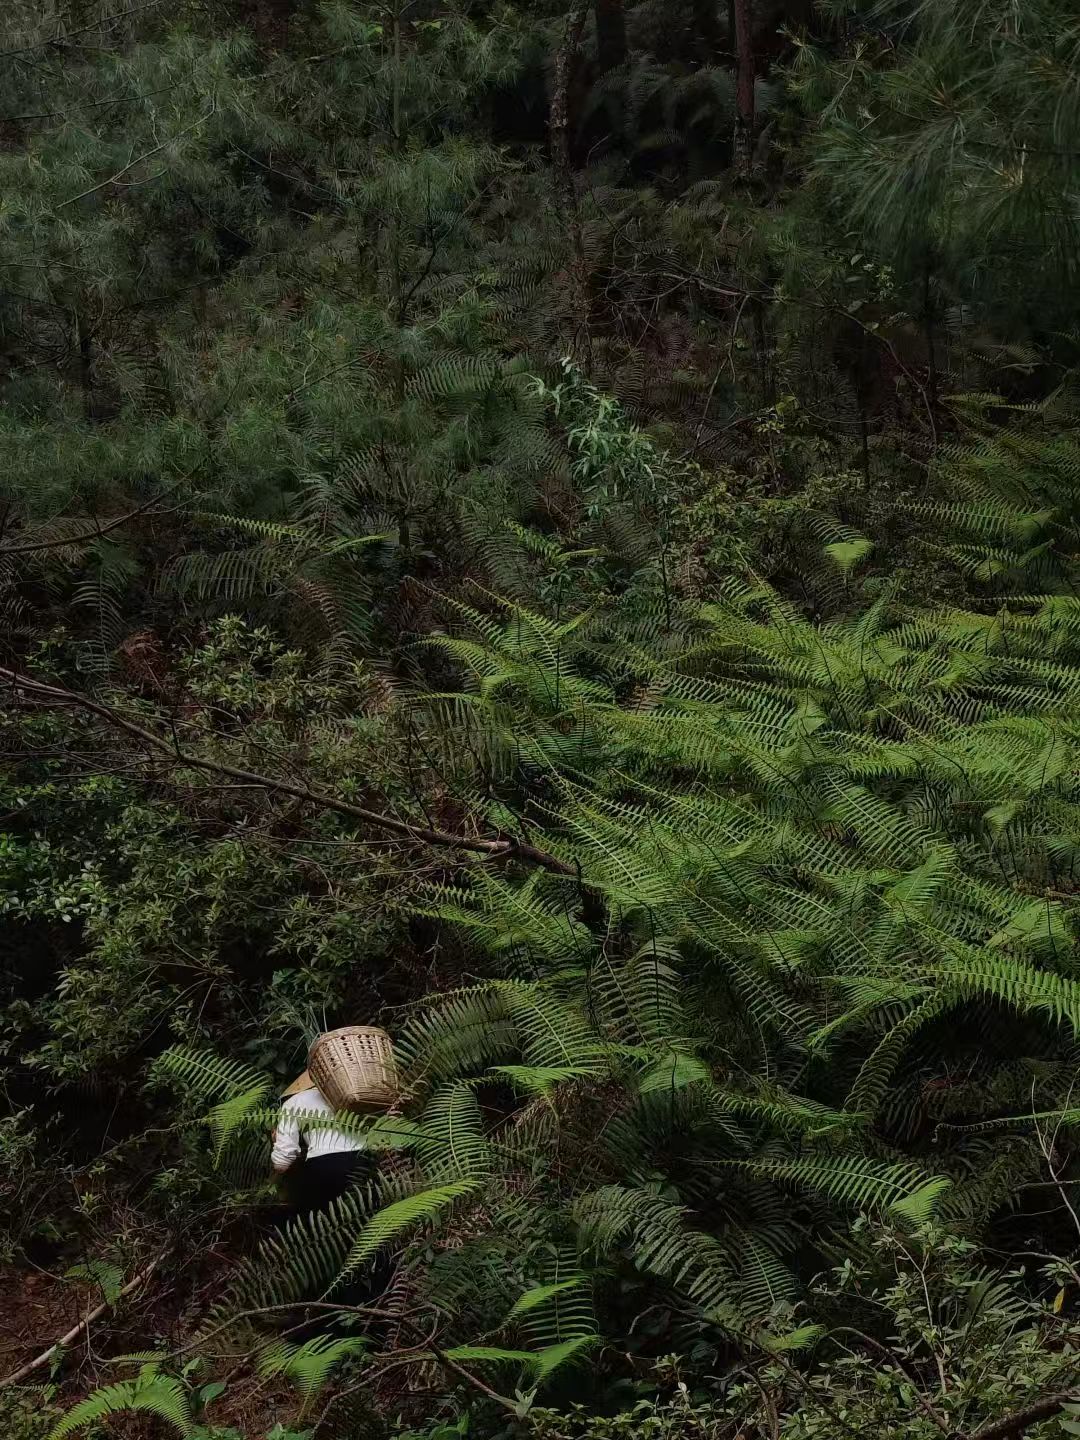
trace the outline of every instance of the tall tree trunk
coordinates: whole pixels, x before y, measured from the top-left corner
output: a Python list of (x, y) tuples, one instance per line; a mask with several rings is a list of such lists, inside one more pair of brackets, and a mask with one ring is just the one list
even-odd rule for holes
[(580, 55), (582, 38), (588, 10), (588, 0), (577, 0), (570, 12), (563, 42), (556, 55), (549, 118), (550, 144), (559, 205), (570, 242), (570, 297), (575, 319), (572, 347), (573, 357), (588, 375), (591, 370), (590, 304), (588, 266), (585, 254), (579, 201), (570, 148), (570, 86)]
[(923, 324), (927, 356), (927, 374), (926, 403), (932, 431), (936, 443), (938, 404), (939, 392), (939, 381), (935, 327), (935, 310), (932, 286), (932, 275), (931, 264), (928, 259), (924, 272), (923, 301)]
[[(394, 155), (400, 157), (403, 146), (401, 111), (402, 93), (402, 6), (399, 2), (393, 10), (391, 37), (393, 61), (391, 103), (391, 142)], [(395, 206), (391, 211), (391, 256), (393, 293), (400, 327), (404, 328), (405, 301), (405, 283), (403, 271), (400, 216)], [(398, 405), (404, 404), (407, 382), (407, 372), (404, 350), (400, 349), (396, 367), (395, 394)], [(399, 534), (403, 550), (408, 551), (407, 522), (400, 521)]]
[(748, 176), (752, 168), (755, 125), (755, 67), (753, 43), (751, 0), (732, 0), (737, 63), (737, 116), (734, 149), (734, 167), (739, 174)]
[(786, 28), (796, 31), (810, 32), (814, 22), (814, 0), (788, 0), (784, 20)]
[(869, 491), (871, 478), (870, 471), (869, 429), (867, 403), (865, 390), (863, 385), (857, 377), (853, 382), (853, 386), (858, 414), (861, 461), (865, 488)]
[(72, 312), (78, 353), (77, 372), (83, 400), (84, 415), (89, 421), (95, 417), (94, 380), (93, 376), (94, 348), (92, 332), (88, 324), (79, 312)]
[(624, 0), (595, 0), (595, 17), (597, 33), (597, 56), (600, 73), (604, 74), (625, 64), (627, 57), (627, 42)]

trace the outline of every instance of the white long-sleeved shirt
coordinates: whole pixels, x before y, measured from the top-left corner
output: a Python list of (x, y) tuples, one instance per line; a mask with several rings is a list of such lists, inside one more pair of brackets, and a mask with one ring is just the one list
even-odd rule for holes
[(307, 1159), (313, 1159), (330, 1154), (356, 1152), (366, 1149), (363, 1139), (328, 1126), (305, 1126), (300, 1117), (317, 1114), (332, 1116), (336, 1113), (318, 1088), (313, 1087), (293, 1095), (283, 1102), (275, 1133), (271, 1157), (274, 1168), (279, 1171), (289, 1168), (302, 1154), (302, 1144), (306, 1145)]

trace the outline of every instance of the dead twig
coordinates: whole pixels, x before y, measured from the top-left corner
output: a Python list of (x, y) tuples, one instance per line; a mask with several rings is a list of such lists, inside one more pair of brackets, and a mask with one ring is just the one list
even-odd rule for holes
[(194, 1344), (203, 1345), (212, 1337), (230, 1328), (240, 1320), (278, 1313), (302, 1310), (313, 1310), (393, 1322), (405, 1326), (422, 1339), (422, 1347), (445, 1369), (456, 1375), (487, 1398), (512, 1412), (516, 1412), (516, 1401), (498, 1392), (432, 1342), (430, 1337), (418, 1323), (396, 1312), (373, 1306), (353, 1306), (324, 1301), (298, 1301), (289, 1303), (254, 1308), (237, 1312), (227, 1321), (200, 1335), (197, 1340), (169, 1353), (177, 1356), (192, 1348)]

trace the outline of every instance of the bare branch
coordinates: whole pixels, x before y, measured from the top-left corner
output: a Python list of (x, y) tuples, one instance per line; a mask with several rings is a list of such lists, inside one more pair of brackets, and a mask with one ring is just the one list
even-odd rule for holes
[(458, 849), (497, 858), (512, 858), (537, 865), (555, 874), (577, 876), (577, 869), (551, 854), (516, 838), (479, 839), (416, 824), (359, 806), (329, 793), (220, 762), (183, 750), (177, 737), (170, 740), (85, 695), (36, 680), (5, 667), (0, 667), (0, 681), (9, 686), (13, 697), (24, 702), (56, 709), (77, 709), (97, 717), (112, 728), (136, 738), (176, 766), (198, 769), (275, 793), (286, 794), (306, 804), (317, 806), (424, 843)]
[(148, 0), (148, 3), (125, 10), (70, 31), (56, 34), (17, 49), (0, 52), (0, 60), (6, 59), (50, 47), (61, 47), (69, 43), (74, 37), (89, 31), (101, 30), (117, 21), (159, 6), (163, 0)]
[(1080, 1402), (1080, 1388), (1051, 1394), (1023, 1409), (983, 1426), (967, 1435), (958, 1435), (954, 1440), (1008, 1440), (1021, 1435), (1032, 1426), (1055, 1416), (1064, 1406)]
[(87, 189), (60, 202), (55, 207), (56, 211), (92, 194), (119, 180), (135, 166), (157, 154), (185, 135), (196, 129), (212, 117), (216, 111), (216, 99), (212, 99), (209, 110), (195, 121), (141, 155), (135, 157), (114, 174)]
[(199, 1339), (168, 1353), (177, 1356), (230, 1328), (240, 1320), (298, 1310), (312, 1310), (379, 1320), (386, 1320), (403, 1325), (415, 1335), (422, 1337), (423, 1345), (441, 1366), (457, 1375), (468, 1384), (502, 1407), (516, 1411), (516, 1402), (496, 1391), (440, 1348), (433, 1344), (430, 1337), (419, 1324), (399, 1312), (371, 1306), (356, 1306), (324, 1301), (297, 1301), (239, 1311), (223, 1323), (199, 1335)]
[(109, 534), (149, 511), (178, 488), (178, 483), (128, 513), (105, 524), (98, 524), (96, 528), (76, 535), (44, 541), (14, 545), (0, 546), (0, 558), (40, 552), (85, 544)]

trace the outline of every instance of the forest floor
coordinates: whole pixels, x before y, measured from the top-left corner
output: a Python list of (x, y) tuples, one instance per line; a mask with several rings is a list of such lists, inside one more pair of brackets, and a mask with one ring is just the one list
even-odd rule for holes
[[(283, 1379), (259, 1374), (251, 1350), (234, 1352), (198, 1342), (215, 1304), (226, 1291), (248, 1245), (239, 1233), (202, 1253), (168, 1257), (142, 1286), (84, 1324), (102, 1304), (101, 1292), (97, 1285), (39, 1267), (13, 1265), (0, 1270), (0, 1386), (78, 1325), (83, 1328), (62, 1353), (41, 1364), (20, 1383), (27, 1385), (58, 1385), (57, 1403), (67, 1408), (102, 1386), (133, 1373), (116, 1365), (118, 1357), (155, 1350), (172, 1354), (177, 1371), (199, 1356), (189, 1377), (193, 1393), (212, 1380), (225, 1385), (201, 1420), (215, 1440), (231, 1440), (233, 1434), (251, 1440), (271, 1434), (278, 1425), (286, 1435), (306, 1434), (322, 1409), (350, 1397), (327, 1389), (314, 1414), (305, 1414), (295, 1388)], [(372, 1392), (382, 1412), (438, 1399), (443, 1393), (442, 1379), (421, 1363), (407, 1371), (395, 1367)], [(110, 1423), (123, 1440), (158, 1434), (153, 1418), (131, 1414), (114, 1416)]]
[[(60, 1375), (55, 1374), (58, 1357), (46, 1362), (25, 1378), (25, 1384), (59, 1383), (64, 1405), (74, 1404), (96, 1388), (122, 1376), (114, 1363), (117, 1356), (151, 1348), (154, 1336), (161, 1347), (183, 1352), (192, 1342), (214, 1301), (223, 1293), (238, 1257), (213, 1248), (200, 1257), (187, 1257), (179, 1264), (163, 1265), (143, 1286), (85, 1326), (63, 1354)], [(0, 1271), (0, 1376), (13, 1375), (88, 1318), (101, 1304), (101, 1292), (94, 1284), (28, 1266), (10, 1266)], [(255, 1373), (248, 1355), (231, 1360), (224, 1357), (210, 1366), (203, 1362), (195, 1379), (199, 1383), (220, 1378), (227, 1387), (213, 1405), (213, 1425), (227, 1432), (230, 1426), (244, 1436), (263, 1436), (279, 1422), (287, 1429), (298, 1419), (296, 1393), (284, 1382), (269, 1380)], [(142, 1416), (117, 1417), (118, 1434), (133, 1438), (152, 1431), (155, 1422)]]

